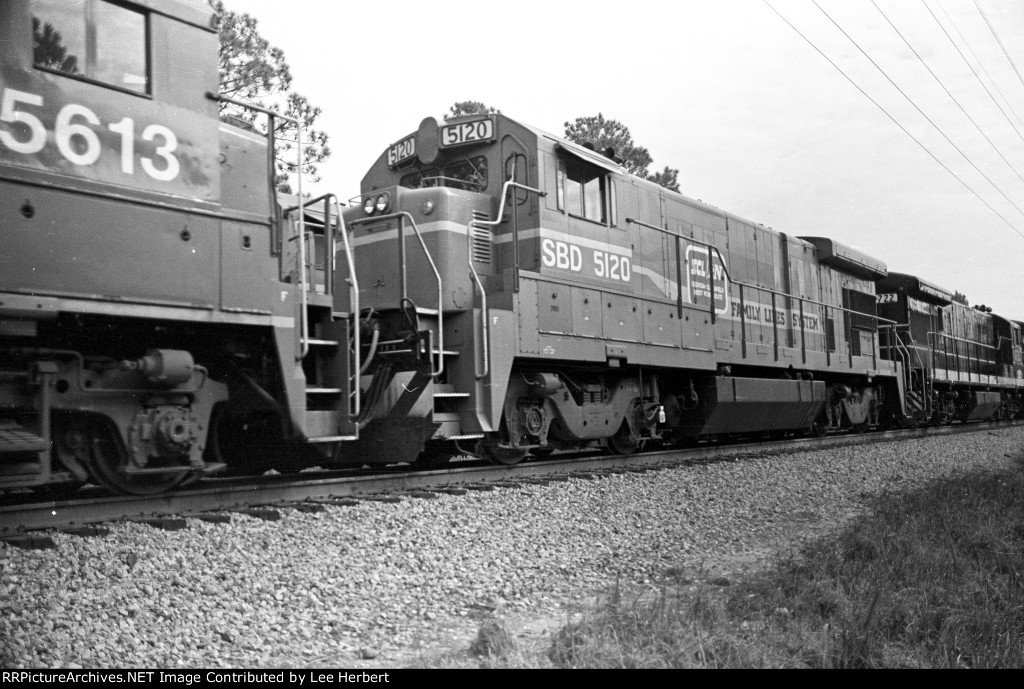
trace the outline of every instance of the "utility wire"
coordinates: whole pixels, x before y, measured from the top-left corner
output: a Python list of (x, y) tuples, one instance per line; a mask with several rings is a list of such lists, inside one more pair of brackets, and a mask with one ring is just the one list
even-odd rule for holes
[[(955, 42), (929, 6), (922, 0), (923, 4), (983, 88), (1017, 134), (1024, 142), (1024, 137), (1016, 123), (1012, 121), (1006, 111), (993, 94)], [(1019, 124), (1021, 119), (988, 71), (952, 18), (940, 3), (936, 3), (939, 7), (968, 50), (978, 63), (985, 75), (1010, 109)]]
[(1008, 220), (944, 163), (879, 103), (873, 98), (850, 77), (830, 58), (815, 44), (780, 13), (766, 0), (761, 0), (765, 4), (806, 42), (827, 61), (863, 95), (888, 117), (898, 127), (934, 160), (983, 204), (987, 207), (1016, 233), (1024, 239), (1024, 233)]
[(929, 66), (874, 0), (870, 0), (883, 17), (904, 42), (939, 85), (960, 109), (989, 144), (992, 148), (1023, 183), (1024, 179), (1013, 165), (1003, 154), (977, 123)]
[(875, 67), (889, 82), (945, 139), (993, 188), (1020, 213), (1024, 216), (1024, 211), (969, 158), (929, 116), (920, 108), (866, 52), (819, 4), (817, 0), (811, 1), (836, 27)]
[(974, 0), (974, 5), (978, 10), (1002, 50), (1004, 55), (1012, 67), (1021, 83), (1024, 87), (1024, 78), (1000, 39), (997, 33), (983, 10), (976, 0)]

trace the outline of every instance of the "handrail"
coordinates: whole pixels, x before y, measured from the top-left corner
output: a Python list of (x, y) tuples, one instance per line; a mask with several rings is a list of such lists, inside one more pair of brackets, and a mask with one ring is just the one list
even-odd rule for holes
[(967, 344), (998, 351), (999, 347), (986, 344), (982, 342), (971, 340), (950, 335), (937, 331), (929, 331), (927, 334), (930, 340), (934, 336), (938, 339), (946, 339)]
[[(509, 196), (508, 191), (512, 188), (521, 189), (528, 192), (536, 193), (541, 197), (545, 197), (548, 193), (536, 188), (531, 187), (516, 182), (510, 179), (505, 182), (502, 189), (501, 198), (497, 215), (495, 220), (491, 221), (479, 221), (477, 225), (496, 226), (503, 222), (506, 200)], [(513, 248), (514, 278), (514, 290), (518, 292), (519, 246), (519, 240), (518, 235), (519, 229), (517, 223), (513, 223), (513, 236), (512, 240)]]
[[(480, 290), (481, 294), (481, 338), (483, 350), (483, 372), (475, 370), (476, 378), (480, 379), (487, 376), (489, 372), (489, 327), (486, 297), (486, 293), (473, 264), (471, 246), (472, 239), (471, 231), (467, 231), (467, 244), (468, 262), (471, 274)], [(477, 227), (485, 226), (490, 227), (498, 225), (502, 222), (509, 190), (514, 188), (536, 193), (543, 198), (547, 193), (539, 189), (520, 184), (511, 179), (505, 182), (502, 189), (501, 198), (496, 219), (492, 221), (472, 220), (470, 224)], [(518, 224), (513, 222), (513, 238), (514, 268), (518, 271)]]
[(269, 147), (270, 169), (268, 175), (270, 187), (271, 207), (274, 207), (274, 168), (273, 164), (274, 156), (273, 138), (274, 134), (274, 119), (278, 118), (295, 124), (297, 128), (296, 138), (297, 164), (296, 172), (299, 218), (298, 236), (304, 239), (299, 242), (299, 264), (301, 268), (299, 272), (300, 312), (300, 351), (295, 361), (301, 361), (308, 353), (309, 348), (308, 313), (308, 300), (305, 281), (305, 231), (302, 186), (303, 150), (302, 134), (303, 132), (302, 123), (299, 119), (284, 115), (258, 105), (211, 92), (207, 92), (207, 98), (229, 103), (267, 115), (270, 119), (268, 127), (268, 136), (272, 142)]
[(486, 292), (473, 263), (472, 241), (473, 243), (472, 227), (476, 226), (477, 220), (473, 218), (467, 228), (467, 260), (472, 277), (481, 294), (481, 334), (483, 369), (481, 373), (474, 360), (474, 367), (475, 377), (479, 380), (489, 375), (489, 329)]
[[(912, 376), (912, 372), (910, 364), (910, 351), (902, 339), (896, 325), (889, 326), (896, 341), (896, 350), (900, 357), (903, 364), (903, 370), (907, 387), (907, 391), (911, 393)], [(926, 406), (926, 411), (930, 414), (931, 401), (928, 395), (922, 394), (922, 400)], [(906, 415), (906, 397), (902, 401)], [(922, 381), (922, 389), (924, 385), (924, 381)], [(925, 393), (924, 388), (921, 393)]]
[(440, 273), (413, 217), (407, 210), (390, 214), (369, 216), (352, 221), (349, 225), (363, 224), (370, 222), (378, 222), (398, 219), (398, 235), (401, 260), (400, 261), (402, 293), (401, 300), (408, 300), (407, 287), (407, 268), (404, 262), (404, 225), (403, 220), (408, 219), (436, 278), (437, 289), (438, 348), (441, 353), (438, 358), (439, 364), (436, 371), (433, 366), (433, 352), (430, 353), (431, 361), (431, 376), (440, 376), (444, 369), (443, 296), (443, 281)]
[(700, 245), (714, 251), (721, 262), (725, 276), (730, 283), (791, 299), (795, 298), (814, 305), (871, 318), (877, 322), (894, 325), (896, 321), (835, 305), (789, 294), (781, 291), (748, 283), (734, 279), (731, 275), (727, 265), (718, 247), (705, 241), (676, 234), (666, 229), (627, 217), (625, 222), (636, 224), (646, 228), (652, 229), (682, 241)]
[[(350, 314), (353, 324), (353, 335), (352, 372), (350, 376), (350, 383), (353, 394), (350, 404), (350, 416), (358, 416), (361, 409), (361, 393), (358, 381), (361, 364), (361, 346), (359, 322), (360, 311), (358, 282), (353, 253), (341, 209), (339, 198), (333, 193), (326, 193), (317, 197), (303, 200), (299, 205), (291, 206), (283, 209), (283, 214), (287, 215), (298, 209), (304, 209), (322, 202), (324, 206), (325, 264), (325, 294), (334, 295), (334, 275), (336, 271), (336, 235), (340, 234), (344, 247), (349, 277), (345, 279), (349, 286)], [(337, 218), (337, 229), (333, 228), (334, 223), (331, 212), (332, 201)], [(308, 353), (309, 344), (306, 340), (304, 350)], [(314, 234), (310, 232), (306, 235), (311, 238)]]
[[(359, 299), (359, 288), (353, 253), (351, 248), (338, 197), (332, 194), (338, 219), (338, 229), (342, 236), (349, 273), (348, 281), (350, 293), (350, 310), (352, 318), (354, 335), (353, 364), (351, 374), (353, 385), (354, 402), (351, 414), (353, 418), (358, 417), (361, 412), (361, 394), (359, 382), (361, 363), (361, 347), (359, 318), (361, 313)], [(332, 255), (331, 259), (332, 263), (336, 260), (336, 255)], [(358, 424), (356, 424), (356, 433), (358, 436)]]
[[(728, 296), (728, 283), (738, 286), (740, 290), (741, 307), (740, 311), (741, 331), (745, 331), (746, 322), (744, 288), (749, 288), (770, 294), (772, 301), (771, 305), (772, 313), (776, 313), (776, 296), (785, 299), (786, 311), (792, 310), (792, 299), (799, 301), (801, 346), (804, 361), (806, 362), (806, 332), (803, 307), (805, 303), (825, 309), (825, 320), (829, 319), (828, 310), (835, 310), (844, 314), (871, 318), (876, 325), (872, 353), (873, 365), (877, 367), (877, 358), (875, 351), (879, 343), (877, 339), (877, 330), (887, 325), (894, 326), (896, 321), (852, 309), (786, 293), (786, 292), (737, 280), (732, 277), (727, 264), (720, 250), (713, 244), (691, 237), (682, 236), (663, 228), (626, 216), (626, 222), (656, 231), (676, 240), (677, 273), (678, 284), (677, 295), (679, 315), (682, 316), (682, 266), (681, 243), (685, 241), (704, 247), (708, 250), (711, 292), (709, 296), (709, 306), (711, 323), (716, 324), (714, 265), (711, 255), (712, 250), (718, 258), (723, 270), (727, 284), (722, 287)], [(773, 335), (775, 361), (779, 360), (778, 345), (778, 322), (773, 318)], [(828, 357), (829, 351), (826, 343), (822, 348)], [(853, 362), (852, 355), (849, 362), (852, 368)], [(746, 357), (745, 338), (743, 348)]]
[[(933, 352), (933, 360), (939, 353), (938, 345), (940, 340), (944, 344), (950, 341), (954, 343), (952, 354), (957, 375), (957, 380), (961, 380), (964, 374), (970, 383), (972, 375), (978, 376), (991, 375), (982, 372), (983, 365), (999, 365), (998, 356), (1000, 352), (998, 347), (975, 341), (946, 334), (936, 331), (927, 331), (928, 348)], [(961, 348), (957, 346), (958, 342), (966, 345), (964, 355), (966, 366), (961, 369)], [(944, 358), (944, 369), (949, 363), (950, 351), (944, 347), (941, 353)], [(983, 349), (991, 350), (992, 358), (982, 358), (982, 352), (976, 350)], [(972, 372), (971, 368), (972, 361), (978, 364), (978, 372)], [(975, 348), (975, 354), (972, 358), (971, 347)]]
[[(908, 355), (908, 362), (910, 352), (913, 352), (913, 356), (917, 359), (918, 367), (922, 372), (921, 377), (923, 402), (926, 406), (925, 410), (930, 416), (933, 412), (932, 396), (934, 391), (934, 382), (931, 376), (925, 375), (926, 368), (920, 352), (921, 347), (917, 345), (910, 330), (910, 323), (893, 324), (893, 331), (895, 332), (900, 343), (906, 350)], [(910, 344), (904, 344), (899, 332), (898, 328), (904, 328)], [(908, 370), (907, 375), (911, 376), (911, 371)]]
[[(325, 250), (325, 257), (333, 257), (335, 249), (335, 238), (334, 233), (328, 231), (332, 224), (331, 209), (329, 201), (333, 199), (339, 215), (339, 226), (343, 226), (343, 222), (340, 218), (340, 208), (335, 193), (326, 193), (317, 197), (303, 200), (300, 204), (283, 208), (282, 213), (286, 215), (296, 210), (309, 208), (321, 202), (325, 204), (324, 217), (325, 239), (327, 243)], [(333, 260), (325, 263), (325, 294), (333, 294), (333, 275), (335, 266)], [(295, 241), (293, 236), (289, 241)], [(310, 232), (307, 236), (314, 234)]]

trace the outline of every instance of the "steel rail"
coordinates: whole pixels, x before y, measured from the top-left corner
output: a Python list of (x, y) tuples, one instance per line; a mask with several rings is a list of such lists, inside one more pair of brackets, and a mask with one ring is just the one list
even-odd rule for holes
[(34, 530), (70, 528), (111, 521), (233, 510), (257, 506), (272, 507), (304, 502), (364, 497), (383, 494), (393, 495), (408, 491), (442, 489), (489, 482), (501, 483), (546, 477), (562, 477), (602, 471), (624, 471), (679, 466), (746, 455), (810, 451), (891, 441), (1020, 427), (1024, 421), (998, 423), (977, 423), (936, 428), (924, 428), (777, 441), (758, 441), (728, 445), (710, 444), (686, 449), (674, 448), (630, 455), (597, 455), (562, 457), (526, 462), (513, 466), (476, 465), (428, 471), (385, 471), (380, 473), (324, 477), (316, 474), (280, 482), (246, 482), (209, 480), (197, 488), (179, 491), (155, 497), (107, 496), (101, 498), (0, 505), (0, 537), (13, 537)]

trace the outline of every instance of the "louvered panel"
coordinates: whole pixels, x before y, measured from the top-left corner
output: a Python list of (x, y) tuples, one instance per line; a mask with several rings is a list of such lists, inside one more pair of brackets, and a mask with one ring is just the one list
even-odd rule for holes
[(478, 227), (476, 221), (487, 221), (490, 219), (488, 214), (475, 210), (473, 212), (473, 222), (471, 226), (473, 259), (475, 262), (489, 265), (492, 261), (492, 235), (489, 227)]

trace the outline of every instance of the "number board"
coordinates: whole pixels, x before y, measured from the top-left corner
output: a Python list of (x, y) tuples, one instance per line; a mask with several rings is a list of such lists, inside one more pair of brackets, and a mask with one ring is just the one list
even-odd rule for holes
[(388, 149), (387, 158), (387, 163), (389, 167), (394, 167), (408, 159), (416, 155), (416, 143), (415, 136), (411, 136), (393, 145)]
[(448, 125), (441, 128), (441, 147), (450, 147), (474, 143), (493, 139), (494, 123), (490, 118), (479, 120)]

